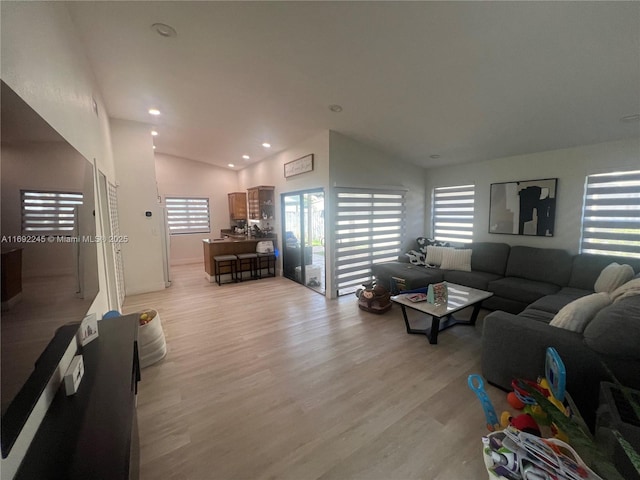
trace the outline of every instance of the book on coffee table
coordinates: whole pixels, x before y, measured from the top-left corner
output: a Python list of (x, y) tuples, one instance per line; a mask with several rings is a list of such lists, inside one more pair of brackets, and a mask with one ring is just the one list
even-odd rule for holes
[(419, 302), (426, 301), (428, 297), (427, 296), (426, 294), (422, 293), (414, 293), (410, 294), (407, 294), (407, 298), (412, 302)]

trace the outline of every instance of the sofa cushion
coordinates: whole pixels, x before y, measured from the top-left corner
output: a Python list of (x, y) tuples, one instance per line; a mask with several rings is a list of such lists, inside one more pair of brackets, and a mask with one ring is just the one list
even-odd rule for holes
[(556, 327), (581, 333), (598, 312), (605, 307), (611, 304), (611, 299), (608, 293), (602, 292), (588, 295), (571, 302), (562, 308), (554, 317), (551, 321), (549, 325)]
[(592, 349), (600, 353), (617, 357), (640, 359), (640, 294), (622, 299), (600, 310), (584, 330), (584, 338), (587, 345)]
[(554, 294), (561, 290), (559, 286), (555, 284), (532, 280), (524, 278), (514, 277), (507, 277), (496, 280), (489, 283), (488, 289), (498, 296), (529, 304), (546, 295)]
[(633, 278), (634, 274), (633, 268), (629, 265), (625, 264), (618, 264), (617, 262), (613, 262), (605, 267), (601, 272), (594, 285), (594, 292), (605, 292), (609, 293), (612, 292), (619, 287)]
[(453, 250), (453, 247), (447, 247), (428, 245), (426, 252), (426, 258), (425, 262), (430, 265), (434, 265), (439, 267), (441, 265), (442, 261), (443, 254), (445, 250)]
[(442, 261), (440, 268), (448, 270), (453, 270), (469, 272), (471, 271), (471, 265), (472, 249), (445, 249), (442, 253)]
[(431, 283), (438, 283), (443, 281), (443, 271), (439, 269), (429, 268), (411, 265), (410, 263), (392, 262), (372, 264), (372, 272), (380, 284), (387, 289), (391, 289), (391, 277), (396, 277), (404, 279), (406, 288), (411, 289), (424, 287)]
[(640, 260), (636, 259), (626, 258), (623, 260), (619, 257), (607, 255), (599, 255), (582, 253), (574, 256), (572, 262), (571, 276), (567, 286), (588, 290), (594, 290), (595, 283), (603, 269), (608, 265), (614, 262), (622, 262), (631, 265), (637, 273), (640, 271)]
[(416, 241), (419, 251), (426, 255), (427, 246), (435, 246), (448, 247), (450, 246), (449, 242), (443, 241), (439, 241), (434, 239), (423, 237), (417, 237)]
[(542, 297), (530, 304), (530, 307), (552, 313), (554, 314), (558, 312), (567, 305), (577, 299), (593, 293), (592, 291), (578, 289), (574, 289), (569, 287), (565, 287), (555, 294)]
[(411, 265), (425, 266), (425, 255), (419, 251), (413, 250), (410, 251), (404, 254), (409, 259), (409, 263), (413, 264)]
[(554, 284), (560, 286), (566, 286), (570, 277), (572, 264), (572, 257), (567, 251), (559, 249), (539, 248), (520, 246), (512, 246), (510, 252), (505, 275), (506, 277), (517, 277), (535, 281)]
[(485, 242), (477, 242), (469, 245), (473, 252), (471, 258), (471, 268), (473, 272), (478, 271), (492, 273), (500, 276), (504, 276), (511, 246), (505, 243)]
[(519, 319), (525, 321), (534, 320), (539, 322), (548, 323), (553, 319), (554, 315), (553, 313), (540, 310), (533, 308), (527, 308), (517, 315)]
[(467, 286), (473, 288), (484, 290), (488, 290), (488, 286), (489, 282), (502, 278), (500, 275), (479, 271), (464, 272), (462, 271), (448, 270), (444, 272), (444, 281)]

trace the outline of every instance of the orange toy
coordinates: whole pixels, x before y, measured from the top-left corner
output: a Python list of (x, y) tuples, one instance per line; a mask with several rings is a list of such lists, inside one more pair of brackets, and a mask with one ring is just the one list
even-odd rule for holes
[(525, 404), (519, 399), (515, 393), (516, 392), (509, 392), (507, 396), (507, 400), (511, 407), (517, 410), (521, 410), (524, 408)]

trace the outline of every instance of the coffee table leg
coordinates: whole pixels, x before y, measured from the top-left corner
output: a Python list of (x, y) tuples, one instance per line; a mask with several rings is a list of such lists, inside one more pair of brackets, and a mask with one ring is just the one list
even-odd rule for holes
[(469, 325), (475, 325), (479, 312), (480, 311), (482, 302), (479, 302), (475, 304), (469, 321)]
[(403, 316), (404, 322), (405, 322), (406, 330), (408, 334), (415, 333), (411, 328), (409, 323), (405, 305), (400, 304)]
[(438, 335), (440, 328), (440, 317), (432, 316), (432, 322), (430, 332), (424, 331), (427, 336), (430, 344), (437, 344)]
[(431, 328), (427, 329), (415, 329), (410, 326), (405, 306), (401, 304), (401, 308), (406, 328), (407, 334), (424, 334), (428, 339), (430, 344), (437, 344), (437, 339), (440, 326), (440, 317), (432, 316), (432, 321)]

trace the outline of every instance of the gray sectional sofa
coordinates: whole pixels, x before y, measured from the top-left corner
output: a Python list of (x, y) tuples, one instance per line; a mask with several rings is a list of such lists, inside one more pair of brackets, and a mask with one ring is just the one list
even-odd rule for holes
[[(531, 303), (541, 297), (559, 292), (569, 281), (572, 265), (572, 256), (564, 250), (535, 248), (522, 246), (510, 246), (504, 243), (484, 242), (477, 242), (464, 247), (472, 250), (471, 259), (471, 272), (439, 269), (410, 264), (406, 256), (400, 255), (397, 261), (374, 264), (372, 270), (377, 282), (388, 288), (393, 284), (392, 277), (403, 279), (407, 289), (421, 288), (431, 283), (446, 281), (493, 292), (494, 296), (482, 303), (484, 308), (495, 310), (502, 310), (513, 313), (519, 313)], [(419, 249), (417, 242), (413, 250)]]
[(560, 310), (571, 302), (594, 292), (594, 285), (602, 270), (612, 262), (632, 265), (638, 279), (640, 270), (640, 260), (622, 259), (618, 257), (584, 254), (572, 255), (563, 250), (506, 245), (502, 243), (480, 242), (464, 247), (472, 249), (471, 272), (444, 270), (409, 264), (400, 256), (397, 262), (375, 265), (372, 269), (378, 283), (388, 285), (392, 276), (405, 279), (407, 289), (420, 288), (434, 282), (447, 281), (494, 292), (494, 296), (482, 303), (484, 307), (493, 311), (483, 319), (481, 373), (490, 383), (509, 391), (513, 378), (528, 378), (534, 380), (544, 372), (544, 360), (547, 347), (552, 346), (558, 351), (567, 368), (567, 387), (589, 427), (594, 427), (600, 381), (611, 381), (610, 372), (623, 384), (635, 389), (640, 389), (640, 295), (626, 297), (600, 310), (581, 333), (548, 325)]
[(612, 262), (631, 264), (639, 279), (640, 261), (612, 257), (581, 254), (574, 256), (568, 284), (555, 293), (539, 298), (518, 314), (495, 310), (483, 319), (481, 373), (491, 383), (506, 390), (510, 389), (512, 379), (517, 378), (535, 379), (544, 373), (545, 354), (547, 347), (552, 346), (557, 350), (565, 364), (567, 375), (567, 389), (571, 394), (587, 424), (594, 429), (599, 397), (600, 381), (612, 381), (611, 373), (624, 385), (640, 391), (640, 294), (623, 298), (601, 309), (587, 325), (583, 332), (576, 332), (548, 325), (554, 317), (564, 306), (577, 299), (593, 293), (594, 284), (603, 268)]

